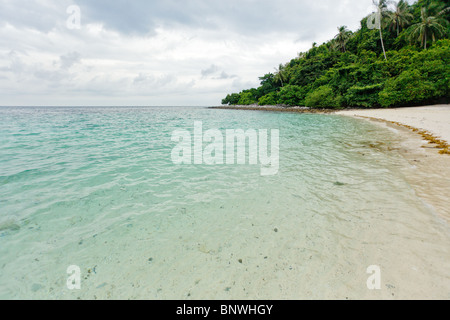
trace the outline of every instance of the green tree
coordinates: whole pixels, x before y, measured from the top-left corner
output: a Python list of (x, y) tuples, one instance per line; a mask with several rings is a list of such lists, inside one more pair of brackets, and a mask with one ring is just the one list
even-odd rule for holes
[(409, 7), (407, 3), (403, 0), (400, 0), (396, 5), (395, 11), (393, 12), (389, 12), (388, 15), (388, 20), (390, 24), (392, 30), (396, 30), (397, 32), (397, 37), (399, 36), (400, 32), (400, 28), (404, 28), (408, 25), (409, 25), (412, 20), (414, 17), (409, 11)]
[[(245, 90), (238, 94), (229, 95), (223, 100), (223, 104), (249, 104), (258, 103), (262, 105), (284, 104), (293, 106), (302, 105), (317, 108), (360, 107), (364, 108), (382, 106), (388, 107), (417, 105), (425, 103), (448, 103), (450, 98), (450, 29), (450, 11), (447, 0), (419, 0), (411, 5), (407, 5), (405, 0), (399, 2), (395, 11), (389, 14), (388, 20), (387, 0), (378, 0), (377, 3), (380, 19), (373, 20), (378, 14), (362, 19), (360, 28), (349, 37), (348, 42), (342, 35), (348, 35), (345, 27), (339, 28), (339, 35), (321, 45), (313, 44), (312, 48), (285, 64), (281, 64), (276, 72), (269, 73), (260, 78), (262, 84), (256, 89)], [(436, 17), (426, 27), (423, 18)], [(421, 46), (411, 46), (411, 40), (419, 42)], [(430, 30), (426, 29), (429, 25), (436, 26)], [(441, 37), (446, 39), (437, 40)]]
[(389, 14), (388, 5), (388, 1), (386, 0), (372, 0), (374, 5), (377, 7), (377, 13), (375, 13), (379, 16), (376, 18), (377, 22), (378, 22), (376, 27), (379, 29), (380, 36), (382, 48), (386, 62), (387, 60), (386, 51), (385, 49), (383, 37), (383, 23), (385, 19)]
[(440, 13), (436, 16), (432, 16), (428, 15), (426, 7), (422, 7), (421, 12), (421, 21), (418, 23), (410, 27), (410, 39), (412, 43), (416, 42), (420, 42), (424, 49), (427, 49), (427, 44), (430, 39), (435, 43), (438, 38), (442, 37), (447, 33), (446, 29), (444, 25), (449, 23), (441, 17), (445, 10)]
[(348, 27), (346, 26), (340, 26), (342, 27), (338, 27), (338, 29), (339, 33), (336, 35), (334, 39), (335, 39), (336, 48), (337, 48), (342, 52), (346, 52), (346, 46), (348, 42), (352, 35), (352, 32), (346, 28)]
[(335, 109), (341, 107), (342, 103), (342, 97), (339, 95), (334, 93), (333, 89), (330, 85), (326, 85), (320, 87), (314, 91), (310, 92), (306, 97), (305, 102), (307, 107), (316, 108), (326, 108)]
[(385, 89), (379, 93), (379, 100), (382, 106), (387, 107), (403, 106), (407, 105), (416, 104), (427, 101), (435, 96), (435, 90), (432, 83), (425, 78), (418, 70), (406, 70), (399, 77), (390, 79), (386, 82)]
[(275, 81), (275, 75), (271, 73), (269, 73), (259, 78), (261, 86), (258, 89), (258, 95), (261, 97), (266, 95), (277, 90), (278, 88)]
[(280, 83), (281, 85), (281, 87), (283, 87), (286, 81), (285, 66), (282, 64), (280, 64), (278, 68), (277, 70), (276, 68), (276, 72), (274, 80), (275, 80), (275, 83)]
[(258, 104), (262, 106), (273, 105), (277, 105), (278, 103), (278, 93), (276, 92), (272, 92), (264, 96), (259, 99)]
[(237, 105), (239, 102), (240, 98), (240, 94), (234, 93), (232, 94), (230, 96), (230, 94), (224, 99), (222, 100), (222, 104), (225, 105)]
[(298, 106), (303, 104), (305, 95), (304, 90), (303, 92), (302, 87), (294, 85), (287, 85), (282, 88), (281, 89), (279, 93), (278, 102), (281, 104), (292, 106)]
[(372, 84), (374, 85), (362, 86), (364, 87), (358, 86), (354, 86), (350, 88), (347, 92), (345, 96), (346, 106), (357, 107), (371, 108), (379, 106), (379, 93), (383, 88), (383, 84)]
[(252, 89), (244, 91), (240, 94), (240, 98), (238, 102), (239, 105), (250, 105), (255, 104), (258, 102), (255, 96), (255, 92), (253, 91), (257, 91), (255, 89)]

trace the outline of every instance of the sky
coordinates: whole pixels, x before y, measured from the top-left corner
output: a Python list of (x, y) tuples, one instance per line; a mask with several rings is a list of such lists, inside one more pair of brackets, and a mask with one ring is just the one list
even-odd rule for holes
[(374, 11), (371, 0), (132, 0), (0, 0), (0, 106), (218, 106), (227, 94), (259, 86), (259, 77), (274, 71), (279, 64), (288, 62), (302, 52), (309, 50), (314, 42), (320, 44), (333, 38), (337, 33), (337, 27), (344, 25), (354, 32), (359, 28), (361, 19)]

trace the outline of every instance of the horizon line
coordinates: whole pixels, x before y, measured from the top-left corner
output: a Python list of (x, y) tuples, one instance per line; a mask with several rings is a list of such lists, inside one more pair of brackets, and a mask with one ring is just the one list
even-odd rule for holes
[(96, 108), (121, 108), (138, 107), (140, 108), (167, 107), (212, 107), (215, 105), (0, 105), (0, 108), (15, 108), (13, 107), (22, 108), (27, 108), (48, 107), (61, 108), (65, 107), (70, 108), (91, 108), (89, 107)]

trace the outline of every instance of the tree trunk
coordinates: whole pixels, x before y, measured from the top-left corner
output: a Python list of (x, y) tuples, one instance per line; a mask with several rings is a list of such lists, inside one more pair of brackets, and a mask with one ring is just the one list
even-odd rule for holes
[(387, 58), (385, 50), (383, 38), (382, 33), (382, 17), (383, 19), (381, 7), (378, 8), (379, 19), (379, 23), (380, 37), (383, 51), (385, 59), (387, 62)]
[(382, 47), (385, 59), (387, 62), (387, 58), (385, 50), (383, 38), (382, 33), (381, 22), (380, 24), (380, 35)]
[(425, 31), (424, 33), (424, 48), (426, 51), (427, 47), (427, 35)]

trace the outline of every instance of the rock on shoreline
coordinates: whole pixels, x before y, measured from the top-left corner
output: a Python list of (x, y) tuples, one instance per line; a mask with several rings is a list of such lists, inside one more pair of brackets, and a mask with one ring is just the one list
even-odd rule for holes
[(235, 110), (241, 110), (264, 111), (282, 112), (301, 113), (333, 113), (337, 110), (319, 109), (312, 109), (308, 107), (294, 106), (295, 107), (280, 105), (270, 105), (266, 106), (254, 105), (234, 105), (232, 106), (223, 106), (209, 107), (209, 109)]

